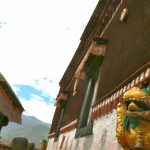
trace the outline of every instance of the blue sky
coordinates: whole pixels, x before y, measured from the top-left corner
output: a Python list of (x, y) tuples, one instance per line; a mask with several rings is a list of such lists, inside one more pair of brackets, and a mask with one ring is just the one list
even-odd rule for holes
[[(53, 104), (54, 106), (56, 98), (56, 96), (55, 98), (56, 93), (53, 95), (49, 95), (49, 93), (47, 93), (41, 89), (40, 88), (36, 88), (36, 86), (35, 87), (31, 85), (15, 84), (12, 86), (16, 87), (14, 88), (19, 90), (16, 90), (17, 95), (20, 99), (23, 98), (27, 100), (31, 100), (29, 99), (34, 96), (34, 97), (37, 96), (39, 98), (40, 95), (41, 99), (43, 99), (45, 103), (49, 104)], [(53, 84), (53, 81), (45, 77), (43, 77), (43, 81), (45, 81), (45, 82)], [(35, 85), (39, 86), (41, 86), (40, 82), (42, 81), (39, 80), (34, 80)]]
[(55, 108), (54, 103), (56, 97), (59, 89), (59, 84), (58, 84), (74, 54), (79, 44), (82, 33), (98, 1), (99, 0), (62, 0), (0, 0), (0, 48), (2, 56), (0, 60), (0, 70), (12, 87), (19, 98), (22, 104), (26, 111), (23, 113), (30, 115), (32, 115), (43, 121), (50, 123), (52, 120)]
[(18, 84), (20, 85), (13, 85), (17, 88), (19, 88), (19, 92), (18, 90), (17, 94), (20, 99), (23, 98), (29, 100), (33, 95), (36, 96), (36, 95), (39, 96), (39, 94), (41, 98), (45, 100), (44, 101), (48, 104), (51, 103), (49, 104), (54, 104), (55, 98), (53, 98), (50, 96), (42, 93), (44, 92), (42, 90), (38, 90), (33, 87), (29, 85), (24, 85)]
[(2, 28), (6, 23), (1, 21), (0, 22), (0, 28)]

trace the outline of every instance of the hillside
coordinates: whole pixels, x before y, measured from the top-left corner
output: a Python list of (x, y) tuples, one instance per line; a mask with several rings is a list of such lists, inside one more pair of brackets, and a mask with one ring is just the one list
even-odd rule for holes
[(42, 139), (47, 139), (48, 133), (50, 129), (50, 125), (44, 122), (43, 122), (32, 116), (23, 116), (23, 118), (22, 125), (20, 125), (13, 123), (10, 122), (8, 126), (3, 128), (1, 134), (2, 139), (10, 141), (15, 137), (18, 136), (20, 136), (28, 138), (29, 142), (34, 142), (36, 144), (36, 148), (37, 147), (41, 146), (39, 145), (39, 141)]

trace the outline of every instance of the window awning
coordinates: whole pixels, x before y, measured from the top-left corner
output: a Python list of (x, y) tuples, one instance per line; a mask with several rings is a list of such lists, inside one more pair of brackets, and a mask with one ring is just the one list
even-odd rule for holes
[(60, 103), (63, 101), (67, 101), (68, 99), (69, 92), (67, 91), (63, 91), (63, 93), (62, 91), (60, 95), (59, 95), (55, 104), (55, 105), (58, 109), (60, 107)]
[(94, 75), (94, 74), (100, 66), (100, 65), (102, 62), (102, 60), (105, 55), (106, 50), (108, 41), (109, 40), (98, 37), (94, 37), (96, 38), (93, 38), (92, 44), (90, 46), (88, 50), (80, 64), (75, 73), (75, 77), (76, 79), (74, 85), (73, 91), (73, 95), (76, 95), (77, 91), (77, 87), (79, 82), (79, 80), (83, 80), (88, 79), (86, 78)]
[(22, 120), (22, 113), (24, 110), (24, 109), (21, 104), (19, 100), (8, 83), (2, 74), (0, 72), (0, 112), (4, 115), (8, 117), (9, 121), (11, 121), (21, 124)]
[[(21, 124), (21, 117), (22, 111), (17, 108), (14, 107), (12, 103), (8, 100), (7, 96), (3, 95), (5, 94), (0, 94), (0, 111), (1, 113), (8, 117), (9, 121), (11, 121)], [(1, 93), (1, 87), (0, 89), (0, 93)]]
[[(94, 38), (93, 39), (92, 44), (90, 46), (88, 50), (80, 64), (75, 73), (75, 77), (78, 79), (81, 79), (82, 80), (87, 78), (87, 76), (84, 68), (86, 65), (87, 67), (90, 61), (90, 64), (92, 63), (91, 60), (92, 61), (96, 58), (95, 57), (103, 58), (105, 55), (106, 50), (107, 46), (108, 40), (100, 38), (101, 37), (96, 37)], [(93, 58), (94, 56), (94, 59)]]

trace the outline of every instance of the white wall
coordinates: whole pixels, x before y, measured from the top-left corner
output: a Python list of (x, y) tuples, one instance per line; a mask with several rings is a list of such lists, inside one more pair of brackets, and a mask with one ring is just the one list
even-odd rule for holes
[(76, 129), (75, 129), (71, 131), (60, 135), (59, 140), (58, 142), (53, 143), (54, 138), (50, 139), (48, 145), (47, 150), (59, 150), (60, 148), (61, 142), (63, 138), (63, 136), (65, 136), (65, 140), (63, 145), (62, 150), (120, 150), (120, 147), (117, 142), (116, 135), (116, 118), (117, 120), (116, 110), (111, 111), (108, 115), (104, 115), (104, 116), (94, 121), (93, 132), (93, 134), (89, 136), (87, 136), (80, 138), (75, 139), (74, 137), (75, 135)]

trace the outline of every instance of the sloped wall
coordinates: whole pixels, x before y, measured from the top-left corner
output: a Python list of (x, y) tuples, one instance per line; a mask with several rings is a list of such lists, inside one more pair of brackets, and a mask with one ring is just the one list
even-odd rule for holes
[[(58, 142), (53, 142), (54, 139), (49, 139), (47, 150), (59, 150), (62, 145), (62, 149), (63, 150), (119, 150), (121, 149), (119, 145), (118, 144), (116, 137), (116, 120), (117, 116), (116, 114), (116, 110), (113, 110), (113, 111), (106, 115), (94, 121), (93, 134), (89, 136), (87, 136), (80, 138), (74, 139), (76, 130), (75, 129), (70, 132), (60, 135), (59, 140)], [(64, 136), (65, 138), (63, 145), (62, 144), (62, 140)]]

